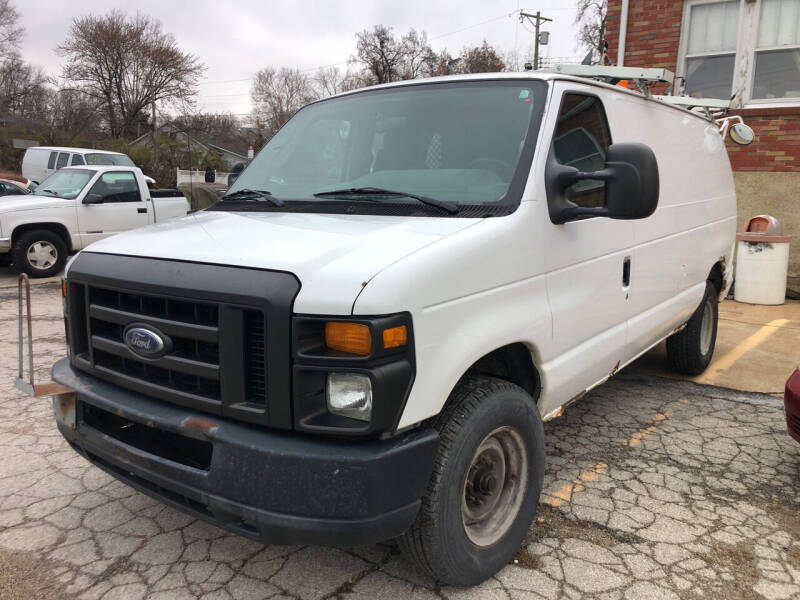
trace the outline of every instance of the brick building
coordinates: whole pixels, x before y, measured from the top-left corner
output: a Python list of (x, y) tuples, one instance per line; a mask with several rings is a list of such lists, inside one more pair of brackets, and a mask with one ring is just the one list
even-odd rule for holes
[(727, 141), (737, 189), (740, 224), (751, 216), (763, 213), (772, 214), (783, 223), (785, 232), (794, 235), (791, 254), (789, 289), (800, 293), (800, 0), (608, 0), (607, 34), (610, 59), (619, 66), (661, 67), (671, 69), (676, 75), (676, 86), (682, 86), (685, 93), (693, 96), (732, 99), (732, 114), (740, 114), (755, 131), (756, 137), (752, 145), (743, 148)]

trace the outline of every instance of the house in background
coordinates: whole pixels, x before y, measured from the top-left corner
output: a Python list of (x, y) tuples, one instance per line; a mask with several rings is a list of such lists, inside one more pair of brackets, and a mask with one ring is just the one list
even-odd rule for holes
[[(191, 130), (188, 132), (175, 123), (167, 122), (158, 127), (159, 136), (167, 136), (180, 142), (187, 146), (187, 138), (193, 154), (198, 152), (202, 154), (213, 152), (218, 154), (228, 163), (229, 168), (239, 162), (247, 162), (248, 140), (243, 136), (230, 135), (223, 139), (214, 139), (202, 133)], [(152, 133), (148, 132), (133, 141), (133, 145), (152, 147)], [(202, 169), (205, 165), (193, 165), (194, 169)]]
[(668, 68), (676, 74), (676, 86), (683, 86), (685, 93), (693, 96), (732, 99), (732, 114), (740, 114), (757, 135), (752, 145), (741, 147), (727, 141), (737, 192), (740, 229), (746, 219), (757, 214), (771, 214), (782, 222), (785, 232), (794, 236), (790, 260), (788, 287), (792, 293), (800, 293), (800, 0), (608, 0), (606, 39), (609, 43), (609, 57), (619, 66)]

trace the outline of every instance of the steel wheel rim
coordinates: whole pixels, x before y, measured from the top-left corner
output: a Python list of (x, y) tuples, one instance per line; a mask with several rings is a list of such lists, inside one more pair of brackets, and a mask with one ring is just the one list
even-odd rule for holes
[(461, 500), (461, 520), (467, 537), (478, 546), (488, 546), (494, 544), (506, 534), (515, 520), (522, 504), (527, 486), (528, 458), (525, 442), (519, 432), (514, 427), (504, 426), (494, 430), (483, 439), (476, 450), (464, 477)]
[(55, 265), (58, 259), (58, 250), (52, 243), (45, 241), (38, 241), (31, 244), (28, 248), (26, 253), (29, 264), (34, 268), (40, 270), (46, 270)]
[(713, 333), (713, 299), (710, 295), (705, 301), (700, 331), (700, 347), (701, 353), (704, 357), (710, 350)]

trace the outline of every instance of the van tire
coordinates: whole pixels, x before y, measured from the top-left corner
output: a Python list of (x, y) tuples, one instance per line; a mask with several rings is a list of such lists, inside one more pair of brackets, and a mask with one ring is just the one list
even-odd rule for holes
[[(398, 546), (410, 562), (442, 584), (460, 586), (474, 585), (490, 577), (510, 562), (524, 540), (537, 509), (542, 486), (545, 464), (545, 448), (542, 422), (536, 403), (528, 393), (513, 383), (486, 376), (465, 377), (457, 386), (437, 423), (440, 440), (433, 472), (419, 512), (412, 527), (398, 539)], [(486, 515), (475, 520), (482, 510)], [(505, 476), (498, 484), (500, 473)]]
[(713, 356), (716, 340), (718, 321), (718, 291), (711, 282), (707, 280), (705, 293), (702, 302), (690, 319), (684, 329), (670, 336), (667, 340), (667, 356), (672, 369), (684, 375), (695, 376), (703, 372), (709, 364)]
[[(26, 231), (19, 235), (14, 241), (12, 248), (12, 264), (16, 270), (25, 273), (32, 278), (42, 278), (54, 276), (62, 270), (66, 262), (68, 252), (66, 243), (61, 236), (52, 231), (44, 229)], [(52, 260), (48, 261), (46, 257), (48, 249)]]

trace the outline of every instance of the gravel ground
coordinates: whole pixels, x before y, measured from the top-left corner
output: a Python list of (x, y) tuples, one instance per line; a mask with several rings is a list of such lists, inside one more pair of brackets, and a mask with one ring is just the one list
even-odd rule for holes
[[(661, 599), (680, 598), (800, 598), (800, 446), (786, 435), (781, 398), (623, 373), (565, 411), (564, 416), (545, 425), (548, 461), (543, 501), (528, 537), (514, 561), (487, 583), (471, 589), (442, 588), (411, 570), (391, 543), (359, 548), (268, 547), (207, 525), (134, 491), (87, 463), (67, 446), (54, 426), (50, 400), (27, 398), (12, 387), (16, 366), (16, 291), (5, 268), (0, 276), (0, 598), (48, 598), (381, 598), (602, 598)], [(58, 283), (34, 285), (34, 331), (39, 378), (47, 379), (49, 366), (65, 352)]]

